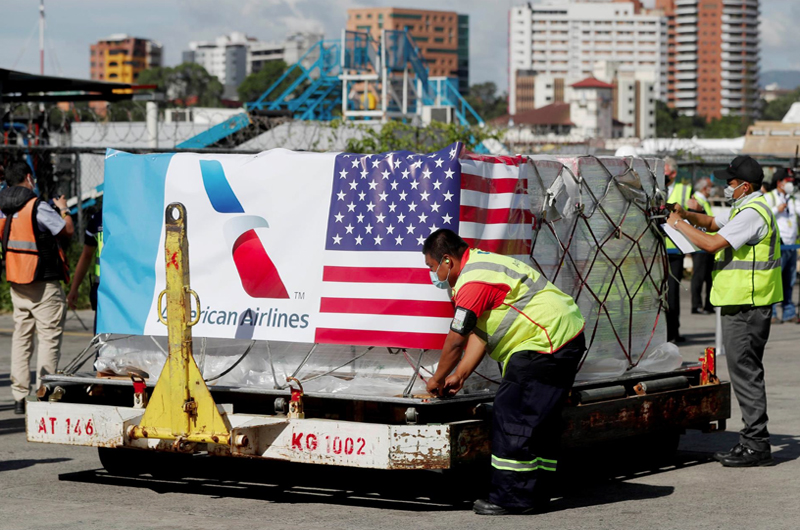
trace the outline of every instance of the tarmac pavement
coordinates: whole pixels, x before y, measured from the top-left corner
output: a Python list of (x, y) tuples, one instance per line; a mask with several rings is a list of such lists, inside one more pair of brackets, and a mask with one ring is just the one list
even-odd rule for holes
[[(454, 490), (440, 473), (341, 469), (323, 466), (246, 463), (246, 467), (201, 465), (201, 478), (174, 481), (110, 476), (101, 468), (95, 448), (26, 443), (23, 417), (14, 415), (8, 379), (12, 322), (10, 315), (0, 315), (0, 529), (60, 529), (287, 528), (410, 528), (502, 529), (507, 528), (612, 529), (623, 528), (698, 529), (746, 528), (793, 529), (800, 527), (800, 406), (800, 347), (800, 324), (773, 325), (765, 357), (772, 443), (776, 466), (751, 469), (726, 469), (710, 459), (712, 451), (730, 448), (737, 440), (740, 417), (735, 398), (727, 432), (707, 434), (691, 432), (683, 436), (676, 460), (665, 466), (621, 467), (601, 452), (564, 480), (565, 496), (554, 501), (551, 513), (533, 516), (481, 517), (470, 512), (472, 494)], [(695, 359), (714, 342), (714, 315), (690, 315), (688, 282), (684, 282), (681, 332), (690, 340), (680, 347), (685, 360)], [(61, 364), (65, 364), (84, 348), (91, 336), (70, 311)], [(479, 474), (461, 478), (461, 485), (481, 486), (486, 480)], [(227, 480), (241, 473), (249, 474), (246, 483)], [(79, 312), (82, 321), (91, 327), (91, 312)], [(728, 379), (724, 361), (720, 359), (720, 377)]]

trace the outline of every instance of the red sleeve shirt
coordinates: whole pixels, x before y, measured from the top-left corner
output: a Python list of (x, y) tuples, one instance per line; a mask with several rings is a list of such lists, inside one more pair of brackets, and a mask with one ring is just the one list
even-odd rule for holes
[(455, 305), (472, 311), (477, 317), (481, 316), (483, 312), (499, 307), (502, 303), (510, 289), (507, 285), (474, 281), (464, 284), (458, 291), (454, 299)]

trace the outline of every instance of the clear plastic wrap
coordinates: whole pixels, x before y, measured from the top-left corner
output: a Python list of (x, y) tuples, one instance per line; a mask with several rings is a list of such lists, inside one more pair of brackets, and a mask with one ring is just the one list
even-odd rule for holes
[[(441, 352), (437, 350), (428, 351), (324, 345), (227, 339), (196, 338), (193, 342), (193, 355), (209, 386), (251, 387), (273, 389), (287, 388), (286, 376), (294, 376), (302, 381), (305, 391), (309, 392), (388, 397), (399, 397), (426, 394), (424, 380), (434, 371)], [(126, 376), (131, 369), (144, 370), (152, 380), (157, 380), (166, 360), (167, 338), (146, 336), (104, 336), (94, 366), (99, 373)], [(494, 391), (501, 377), (499, 366), (487, 357), (465, 384), (463, 392), (470, 394)]]
[(557, 286), (575, 298), (586, 321), (586, 332), (589, 350), (578, 376), (578, 380), (594, 380), (615, 377), (633, 369), (666, 371), (679, 367), (682, 361), (678, 350), (665, 345), (666, 335), (663, 299), (666, 287), (666, 263), (663, 239), (658, 230), (659, 219), (654, 216), (663, 200), (664, 187), (663, 162), (656, 159), (588, 157), (531, 157), (528, 166), (528, 194), (535, 223), (532, 245), (532, 264)]

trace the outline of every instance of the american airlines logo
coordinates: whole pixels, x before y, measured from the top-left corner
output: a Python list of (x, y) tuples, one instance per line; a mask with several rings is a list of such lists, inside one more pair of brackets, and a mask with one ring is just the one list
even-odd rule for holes
[(248, 295), (254, 298), (288, 299), (289, 295), (277, 269), (256, 233), (256, 228), (265, 228), (269, 226), (266, 220), (262, 217), (247, 214), (230, 186), (220, 162), (215, 160), (200, 160), (200, 166), (204, 187), (213, 208), (219, 213), (235, 215), (226, 221), (223, 227), (226, 242), (231, 249), (231, 254), (239, 275), (243, 288)]

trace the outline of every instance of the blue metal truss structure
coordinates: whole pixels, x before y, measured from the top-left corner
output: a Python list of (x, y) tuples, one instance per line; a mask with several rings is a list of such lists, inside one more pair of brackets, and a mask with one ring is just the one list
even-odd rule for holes
[(453, 107), (455, 120), (462, 125), (475, 124), (483, 126), (484, 122), (457, 89), (457, 80), (444, 77), (431, 77), (418, 48), (405, 30), (382, 30), (380, 41), (376, 41), (366, 32), (343, 31), (341, 39), (319, 41), (313, 46), (256, 100), (244, 105), (245, 111), (178, 145), (179, 148), (199, 148), (213, 146), (234, 133), (253, 127), (252, 114), (265, 111), (289, 116), (297, 120), (329, 121), (338, 118), (357, 121), (400, 119), (420, 123), (424, 106)]

